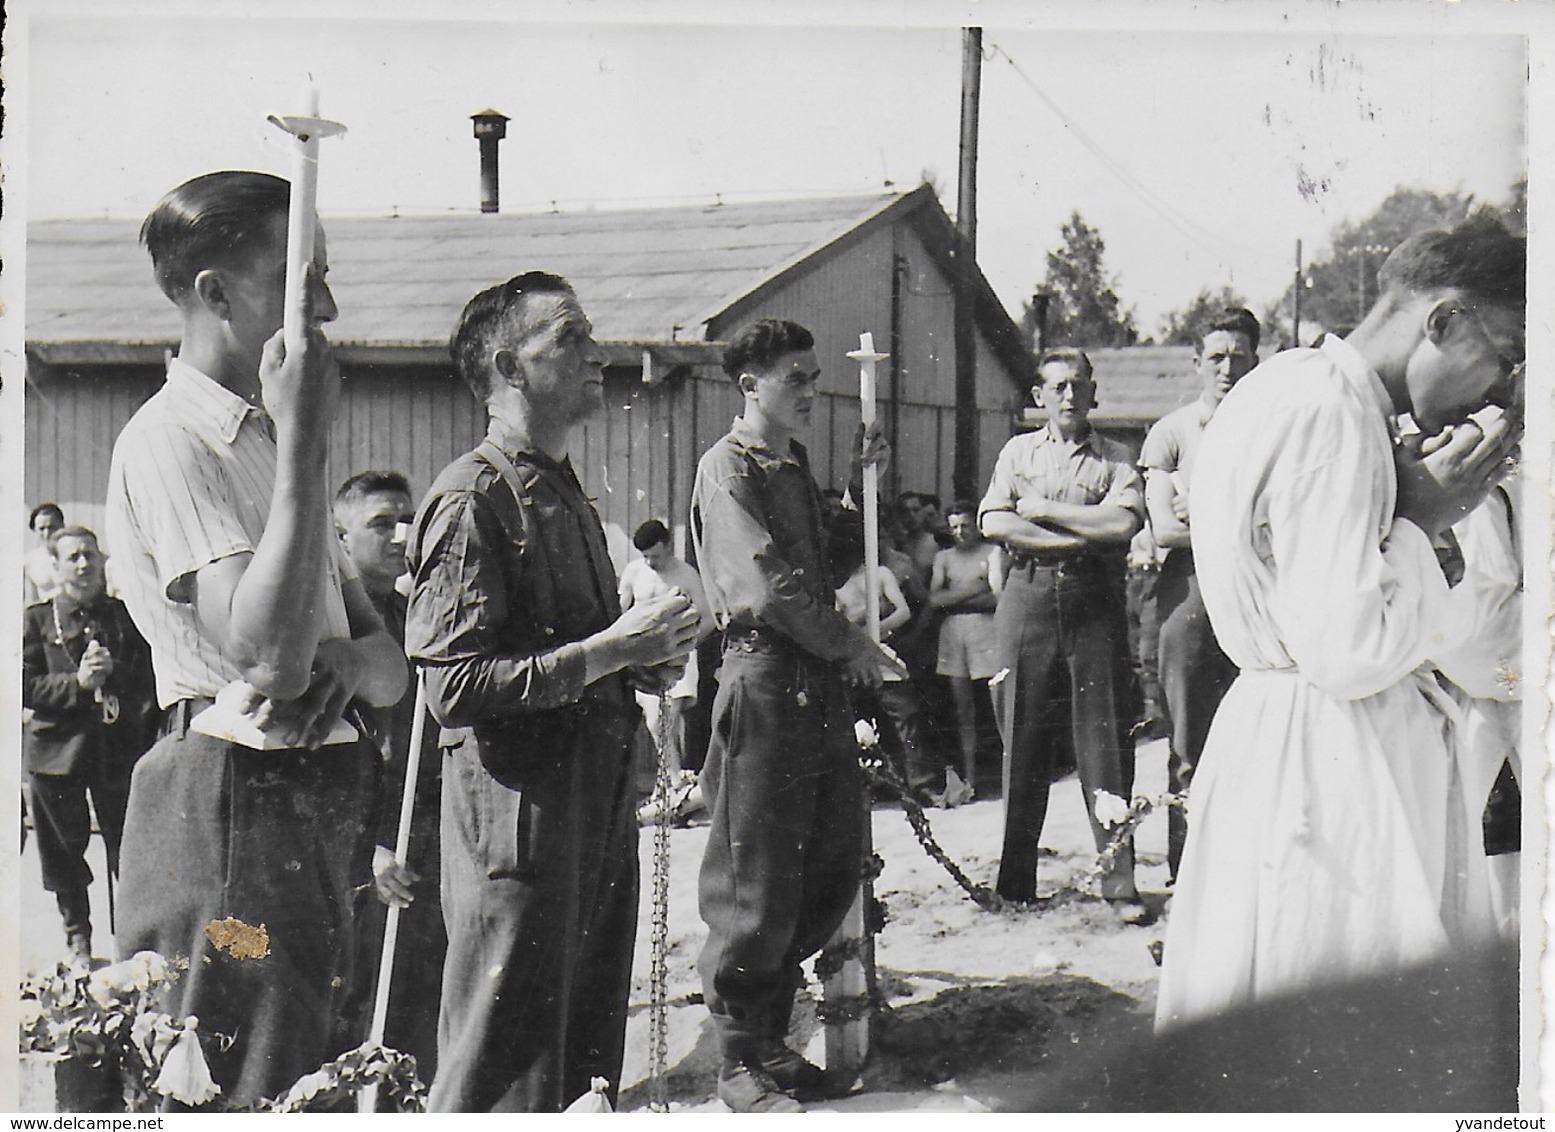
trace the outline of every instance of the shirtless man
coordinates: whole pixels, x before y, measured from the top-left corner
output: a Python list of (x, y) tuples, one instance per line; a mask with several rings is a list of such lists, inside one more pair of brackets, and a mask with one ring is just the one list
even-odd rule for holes
[(977, 720), (973, 681), (986, 683), (998, 671), (994, 616), (997, 600), (990, 564), (995, 545), (985, 540), (978, 529), (975, 505), (957, 500), (946, 515), (954, 546), (936, 554), (932, 564), (929, 604), (946, 614), (940, 628), (936, 672), (947, 679), (955, 706), (962, 757), (962, 777), (966, 785), (966, 800), (972, 797), (976, 772)]

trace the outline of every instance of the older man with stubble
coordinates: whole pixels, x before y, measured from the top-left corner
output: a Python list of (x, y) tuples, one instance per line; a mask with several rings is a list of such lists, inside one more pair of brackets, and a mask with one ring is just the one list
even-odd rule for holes
[(559, 1111), (605, 1077), (613, 1100), (620, 1083), (637, 909), (637, 832), (631, 737), (639, 714), (631, 690), (664, 682), (663, 669), (691, 651), (699, 628), (695, 605), (679, 591), (641, 602), (622, 614), (602, 526), (565, 453), (573, 428), (601, 407), (603, 358), (577, 296), (561, 277), (533, 271), (482, 291), (467, 303), (449, 343), (456, 370), (488, 411), (487, 439), (441, 472), (417, 513), (408, 554), (413, 584), (406, 626), (406, 651), (422, 669), (430, 707), (443, 726), (442, 883), (448, 940), (439, 1028), (439, 1068), (429, 1101), (433, 1111)]

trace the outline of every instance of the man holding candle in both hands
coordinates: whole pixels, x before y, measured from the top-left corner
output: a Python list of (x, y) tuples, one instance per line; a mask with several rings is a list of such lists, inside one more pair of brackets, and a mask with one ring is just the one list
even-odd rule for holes
[(676, 590), (620, 610), (617, 583), (600, 522), (565, 456), (571, 431), (602, 405), (602, 355), (577, 297), (565, 279), (531, 271), (479, 293), (467, 303), (450, 342), (455, 368), (486, 408), (490, 420), (486, 440), (440, 473), (416, 515), (407, 557), (414, 580), (405, 625), (406, 650), (422, 669), (430, 707), (442, 730), (442, 894), (448, 941), (440, 1012), (438, 1070), (428, 1103), (433, 1111), (560, 1111), (604, 1077), (613, 1100), (620, 1080), (637, 911), (637, 828), (631, 739), (639, 711), (631, 690), (671, 683), (696, 640), (699, 618), (690, 598)]
[[(823, 1098), (852, 1084), (832, 1078), (788, 1048), (784, 1041), (803, 960), (818, 951), (843, 921), (859, 885), (863, 838), (862, 777), (846, 684), (879, 685), (882, 668), (902, 668), (836, 609), (821, 518), (821, 499), (799, 437), (808, 429), (820, 371), (811, 332), (790, 320), (765, 319), (738, 332), (725, 348), (724, 368), (743, 394), (742, 417), (700, 460), (693, 492), (691, 524), (698, 566), (725, 645), (713, 713), (713, 735), (701, 781), (713, 815), (699, 882), (700, 911), (710, 931), (699, 965), (722, 1056), (718, 1095), (734, 1111), (800, 1111), (800, 1100)], [(856, 467), (885, 458), (885, 442), (872, 430), (867, 448), (861, 440)]]

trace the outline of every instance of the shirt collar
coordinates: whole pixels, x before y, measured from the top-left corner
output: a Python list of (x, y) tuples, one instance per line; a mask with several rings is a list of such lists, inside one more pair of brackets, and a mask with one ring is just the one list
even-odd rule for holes
[(742, 416), (734, 418), (731, 428), (731, 435), (748, 450), (765, 456), (776, 462), (801, 463), (800, 455), (804, 448), (796, 441), (790, 441), (790, 450), (785, 453), (774, 448), (748, 424)]
[(1347, 341), (1333, 334), (1327, 334), (1319, 348), (1338, 368), (1346, 380), (1356, 392), (1372, 398), (1382, 415), (1390, 422), (1394, 420), (1396, 412), (1389, 394), (1380, 377), (1359, 351)]
[(176, 356), (169, 360), (166, 385), (172, 395), (172, 403), (178, 413), (190, 421), (212, 427), (227, 445), (233, 444), (244, 421), (252, 413), (257, 422), (268, 431), (273, 427), (268, 414)]
[[(1080, 438), (1072, 443), (1077, 451), (1088, 447), (1095, 453), (1099, 455), (1100, 451), (1097, 445), (1098, 431), (1087, 420), (1086, 430)], [(1050, 419), (1038, 432), (1044, 443), (1068, 444), (1057, 432)]]

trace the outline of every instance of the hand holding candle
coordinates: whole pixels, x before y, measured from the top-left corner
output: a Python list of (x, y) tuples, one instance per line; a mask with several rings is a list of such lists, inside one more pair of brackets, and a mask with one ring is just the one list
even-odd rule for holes
[[(879, 460), (866, 460), (863, 471), (863, 501), (865, 549), (867, 625), (870, 636), (877, 644), (881, 639), (879, 616), (879, 583), (877, 573), (879, 562), (878, 509)], [(848, 354), (848, 358), (859, 361), (860, 372), (861, 421), (867, 447), (876, 422), (876, 368), (878, 361), (890, 356), (875, 352), (872, 333), (866, 331), (860, 335), (860, 348)]]

